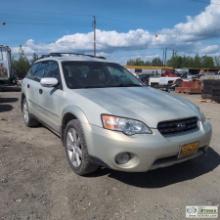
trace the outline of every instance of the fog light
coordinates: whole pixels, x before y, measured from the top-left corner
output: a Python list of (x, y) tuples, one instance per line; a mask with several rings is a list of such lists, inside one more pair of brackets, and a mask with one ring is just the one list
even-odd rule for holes
[(116, 163), (122, 165), (122, 164), (126, 164), (132, 157), (130, 153), (121, 153), (117, 155), (115, 159)]

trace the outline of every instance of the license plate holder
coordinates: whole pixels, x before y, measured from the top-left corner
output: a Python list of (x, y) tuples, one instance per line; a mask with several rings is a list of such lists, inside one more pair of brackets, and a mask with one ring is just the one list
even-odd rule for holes
[(199, 147), (199, 143), (197, 142), (193, 142), (195, 143), (185, 144), (180, 147), (180, 149), (178, 157), (180, 160), (180, 158), (184, 158), (192, 155), (196, 153), (197, 153)]

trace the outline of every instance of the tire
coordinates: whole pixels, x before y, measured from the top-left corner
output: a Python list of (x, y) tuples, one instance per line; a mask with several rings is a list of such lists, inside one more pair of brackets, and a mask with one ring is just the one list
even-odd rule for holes
[(22, 102), (22, 106), (23, 118), (24, 122), (27, 127), (36, 127), (40, 124), (39, 123), (36, 119), (36, 118), (32, 116), (29, 112), (28, 108), (28, 104), (26, 100), (26, 98), (24, 98)]
[(97, 170), (98, 166), (92, 163), (89, 156), (85, 139), (84, 135), (83, 130), (80, 123), (78, 119), (74, 119), (70, 121), (69, 121), (64, 130), (63, 141), (65, 148), (67, 158), (69, 163), (71, 167), (75, 173), (81, 176), (95, 172)]

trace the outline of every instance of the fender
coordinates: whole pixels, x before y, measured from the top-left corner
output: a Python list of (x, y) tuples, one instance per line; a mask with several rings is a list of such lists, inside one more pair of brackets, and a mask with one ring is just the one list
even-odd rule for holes
[(75, 105), (70, 105), (72, 106), (69, 106), (65, 108), (64, 109), (62, 113), (62, 118), (61, 131), (61, 135), (62, 137), (62, 132), (64, 128), (65, 124), (64, 122), (65, 118), (66, 115), (70, 114), (75, 118), (79, 120), (84, 131), (87, 130), (88, 132), (88, 129), (91, 130), (91, 127), (88, 119), (82, 109)]

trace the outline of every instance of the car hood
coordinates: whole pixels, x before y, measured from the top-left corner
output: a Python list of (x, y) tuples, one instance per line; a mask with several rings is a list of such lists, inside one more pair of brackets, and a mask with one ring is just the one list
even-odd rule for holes
[(103, 112), (97, 112), (99, 115), (105, 113), (125, 117), (136, 119), (145, 122), (149, 127), (153, 128), (157, 127), (158, 122), (163, 121), (169, 120), (180, 119), (194, 116), (198, 116), (198, 110), (196, 106), (182, 97), (171, 95), (168, 93), (164, 92), (148, 87), (130, 87), (126, 88), (107, 88), (85, 89), (81, 89), (77, 91), (78, 95), (89, 100), (90, 104), (89, 110), (93, 111), (93, 115), (97, 113), (96, 109), (92, 109), (91, 103), (95, 104), (94, 107), (98, 105), (100, 111), (101, 108)]

